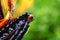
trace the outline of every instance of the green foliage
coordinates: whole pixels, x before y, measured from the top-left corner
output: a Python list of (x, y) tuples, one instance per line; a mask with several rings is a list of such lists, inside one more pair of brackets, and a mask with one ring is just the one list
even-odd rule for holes
[(32, 14), (34, 18), (33, 22), (31, 22), (29, 30), (24, 36), (22, 40), (60, 40), (60, 0), (35, 0), (35, 2), (33, 6), (34, 7), (31, 7), (28, 11)]

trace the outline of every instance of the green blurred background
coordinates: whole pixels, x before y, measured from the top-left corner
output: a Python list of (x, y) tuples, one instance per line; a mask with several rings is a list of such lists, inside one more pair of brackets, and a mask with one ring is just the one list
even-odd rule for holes
[(28, 31), (24, 36), (22, 39), (23, 40), (60, 40), (60, 0), (35, 0), (34, 4), (28, 11), (32, 14), (34, 18), (33, 22), (30, 23), (30, 27)]

